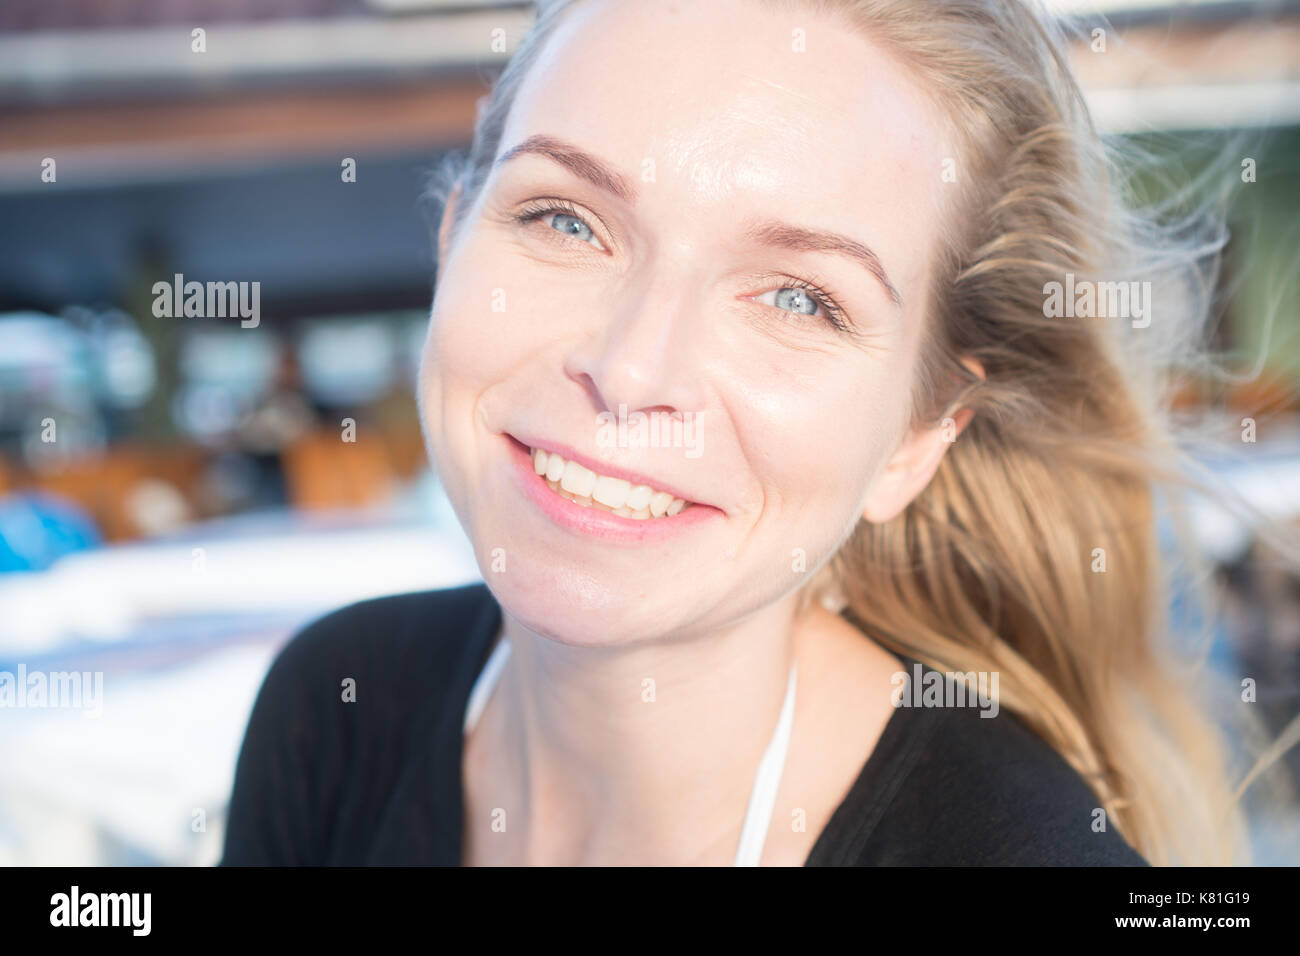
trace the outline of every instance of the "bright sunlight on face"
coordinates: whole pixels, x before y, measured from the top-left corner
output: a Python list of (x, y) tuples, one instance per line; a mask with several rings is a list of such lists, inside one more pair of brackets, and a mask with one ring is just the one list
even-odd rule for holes
[[(909, 496), (882, 477), (904, 439), (941, 197), (942, 124), (905, 69), (854, 31), (821, 22), (818, 55), (789, 56), (789, 22), (738, 0), (673, 9), (661, 4), (590, 4), (572, 11), (531, 71), (510, 116), (493, 171), (441, 267), (421, 383), (424, 426), (439, 473), (485, 568), (498, 548), (511, 565), (493, 584), (524, 625), (569, 644), (598, 644), (704, 632), (737, 620), (792, 593), (804, 579), (790, 570), (800, 554), (811, 568), (836, 549), (868, 506), (895, 514)], [(631, 494), (624, 472), (686, 505), (677, 512), (593, 535), (565, 524), (575, 497)], [(603, 447), (598, 422), (621, 412), (693, 415), (699, 447)], [(561, 470), (576, 457), (598, 476), (593, 487), (580, 467), (569, 494)], [(545, 482), (553, 454), (558, 489)]]

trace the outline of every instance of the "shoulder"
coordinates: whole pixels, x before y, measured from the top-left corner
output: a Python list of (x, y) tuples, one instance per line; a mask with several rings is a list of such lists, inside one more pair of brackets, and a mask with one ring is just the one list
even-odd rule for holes
[(447, 711), (474, 659), (495, 631), (497, 607), (484, 583), (448, 589), (409, 593), (355, 602), (319, 617), (293, 635), (275, 657), (256, 696), (237, 761), (223, 863), (321, 863), (365, 845), (358, 827), (373, 826), (403, 775), (431, 744), (432, 729)]
[(471, 664), (478, 645), (491, 637), (496, 607), (486, 586), (482, 582), (453, 588), (406, 593), (358, 601), (325, 614), (298, 630), (277, 654), (263, 682), (253, 720), (265, 697), (280, 701), (298, 715), (311, 715), (314, 744), (341, 749), (357, 738), (368, 741), (382, 733), (387, 752), (397, 752), (408, 739), (418, 740), (426, 720), (453, 689), (462, 668)]
[(452, 588), (405, 593), (354, 602), (318, 617), (295, 633), (274, 658), (266, 680), (297, 684), (330, 678), (332, 690), (340, 690), (345, 679), (352, 678), (357, 702), (361, 701), (361, 677), (381, 680), (389, 693), (405, 685), (429, 688), (429, 681), (447, 673), (463, 655), (468, 638), (488, 626), (493, 607), (490, 593), (482, 582)]
[(881, 802), (855, 862), (927, 865), (1142, 866), (1147, 862), (1127, 843), (1101, 809), (1100, 802), (1077, 770), (1021, 719), (1006, 709), (949, 706), (900, 708), (885, 756), (893, 790), (876, 798)]

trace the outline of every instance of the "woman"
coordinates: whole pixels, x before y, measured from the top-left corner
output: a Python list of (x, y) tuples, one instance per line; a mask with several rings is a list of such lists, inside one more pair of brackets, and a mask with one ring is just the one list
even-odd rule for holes
[(1150, 236), (1124, 207), (1052, 26), (1019, 0), (668, 3), (582, 0), (549, 4), (483, 105), (467, 165), (454, 170), (438, 234), (440, 265), (418, 395), (429, 453), (479, 559), (486, 584), (361, 602), (312, 624), (283, 650), (262, 687), (237, 770), (224, 863), (847, 865), (898, 863), (1128, 864), (1231, 861), (1240, 834), (1214, 732), (1164, 651), (1152, 483), (1166, 474), (1151, 356), (1168, 347), (1173, 319), (1051, 314), (1048, 284), (1154, 278), (1167, 317), (1189, 261), (1165, 243), (1149, 268)]

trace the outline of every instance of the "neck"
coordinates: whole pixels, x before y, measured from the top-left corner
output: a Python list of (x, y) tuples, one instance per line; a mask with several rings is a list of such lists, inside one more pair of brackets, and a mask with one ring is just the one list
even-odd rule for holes
[(731, 863), (759, 762), (775, 730), (798, 646), (794, 594), (730, 628), (686, 641), (666, 641), (616, 648), (571, 647), (534, 635), (506, 615), (502, 631), (513, 646), (496, 694), (499, 709), (488, 736), (499, 759), (491, 762), (492, 788), (515, 807), (509, 827), (517, 853), (529, 862), (694, 862)]

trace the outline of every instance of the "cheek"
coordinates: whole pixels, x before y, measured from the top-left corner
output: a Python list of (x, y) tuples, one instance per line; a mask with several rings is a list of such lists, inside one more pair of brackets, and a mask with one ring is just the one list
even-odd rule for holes
[(778, 504), (781, 512), (797, 514), (802, 520), (816, 514), (835, 526), (851, 518), (868, 486), (886, 463), (896, 437), (898, 423), (906, 413), (906, 383), (895, 366), (856, 360), (832, 374), (820, 374), (816, 387), (796, 387), (794, 383), (752, 382), (737, 407), (745, 409), (741, 435), (750, 461), (754, 463), (767, 505)]
[(423, 348), (418, 386), (421, 421), (430, 455), (443, 478), (450, 481), (458, 463), (467, 461), (474, 409), (478, 396), (500, 375), (496, 367), (504, 357), (501, 345), (500, 316), (491, 312), (490, 290), (464, 259), (459, 259), (440, 279), (431, 312), (430, 323)]
[(433, 377), (447, 385), (459, 380), (477, 378), (478, 366), (491, 351), (481, 347), (484, 338), (490, 335), (491, 317), (491, 304), (481, 293), (482, 283), (462, 269), (457, 269), (447, 275), (438, 290), (431, 315), (431, 328), (424, 359)]
[(489, 228), (473, 226), (440, 278), (433, 305), (431, 339), (434, 355), (427, 348), (425, 361), (434, 361), (450, 392), (454, 383), (486, 385), (504, 379), (507, 373), (558, 333), (568, 311), (562, 304), (571, 299), (551, 277), (532, 269)]
[(528, 346), (519, 322), (513, 322), (509, 306), (516, 292), (498, 282), (503, 269), (491, 266), (491, 259), (478, 253), (471, 244), (459, 253), (440, 280), (431, 312), (430, 328), (422, 358), (421, 387), (432, 410), (437, 401), (451, 403), (498, 381)]

